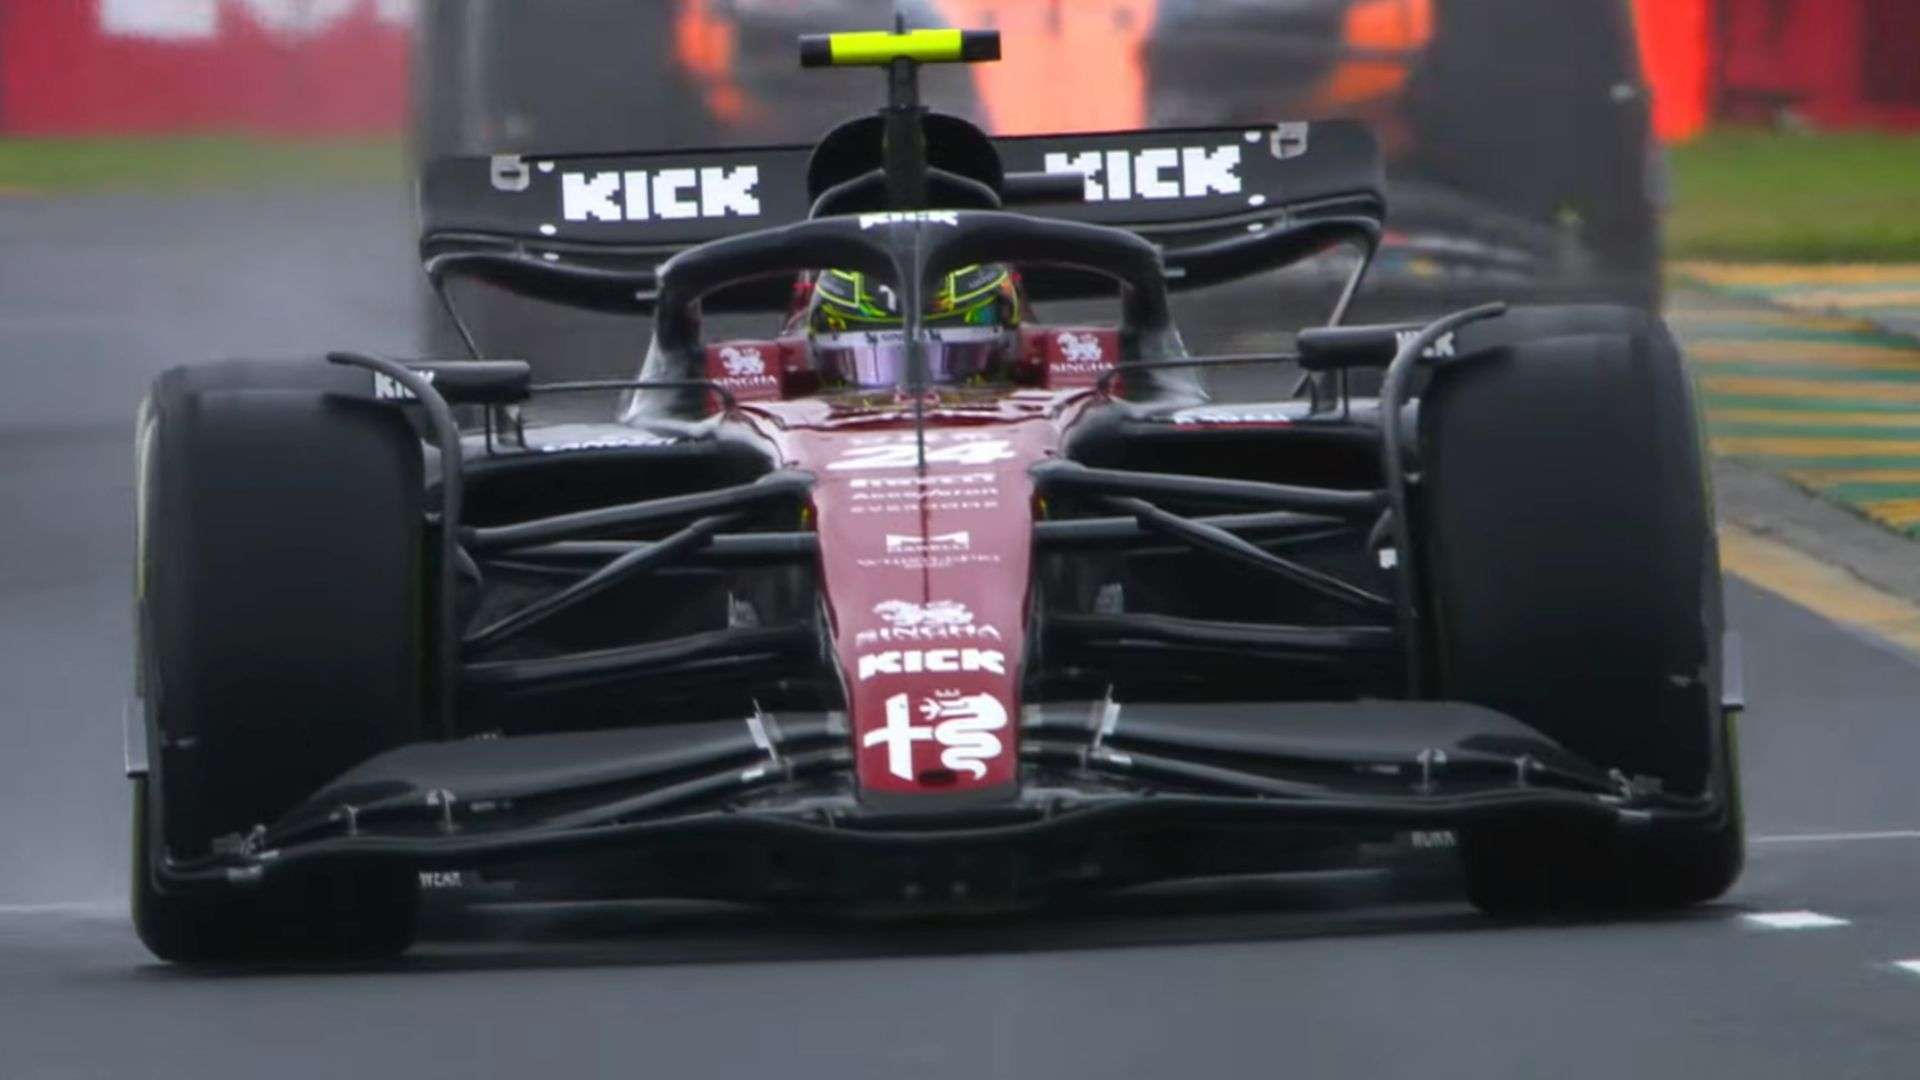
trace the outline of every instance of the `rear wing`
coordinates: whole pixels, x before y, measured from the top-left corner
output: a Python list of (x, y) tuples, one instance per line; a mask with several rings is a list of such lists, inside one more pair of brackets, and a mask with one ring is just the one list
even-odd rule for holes
[[(833, 192), (811, 146), (540, 156), (453, 157), (428, 163), (419, 190), (423, 260), (436, 284), (472, 276), (533, 297), (593, 309), (646, 313), (655, 299), (654, 267), (677, 253), (702, 243), (832, 213)], [(1004, 205), (1042, 216), (1122, 227), (1161, 245), (1172, 286), (1210, 284), (1283, 265), (1345, 240), (1374, 246), (1385, 211), (1383, 171), (1376, 141), (1361, 123), (1326, 122), (997, 138), (990, 141), (995, 161), (974, 159), (965, 176), (945, 174), (974, 205)], [(777, 308), (788, 296), (784, 288), (761, 290), (760, 301)], [(938, 135), (932, 131), (932, 160), (940, 162)]]

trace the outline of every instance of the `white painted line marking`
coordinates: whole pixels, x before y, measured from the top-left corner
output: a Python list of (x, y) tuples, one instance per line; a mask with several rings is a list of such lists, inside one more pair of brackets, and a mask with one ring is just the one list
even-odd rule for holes
[(1920, 840), (1920, 830), (1886, 830), (1880, 831), (1796, 834), (1750, 837), (1748, 842), (1758, 844), (1825, 843), (1894, 840)]
[(1767, 929), (1782, 930), (1829, 928), (1849, 925), (1850, 921), (1807, 910), (1747, 914), (1742, 918), (1751, 925)]
[(94, 901), (75, 901), (32, 904), (0, 905), (0, 917), (48, 915), (82, 915), (86, 916), (121, 915), (125, 913), (125, 904)]
[(1902, 970), (1910, 974), (1920, 976), (1920, 960), (1905, 960), (1894, 962), (1893, 966)]

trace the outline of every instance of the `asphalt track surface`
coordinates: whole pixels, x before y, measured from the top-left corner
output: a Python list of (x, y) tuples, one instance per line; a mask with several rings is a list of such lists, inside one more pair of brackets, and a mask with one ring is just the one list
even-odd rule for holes
[[(1377, 873), (1227, 883), (1038, 916), (963, 922), (845, 925), (721, 909), (627, 905), (483, 912), (429, 923), (429, 941), (399, 964), (370, 968), (203, 974), (158, 966), (139, 948), (123, 915), (126, 812), (119, 716), (129, 679), (130, 413), (150, 376), (172, 363), (218, 355), (293, 354), (344, 345), (403, 349), (412, 336), (406, 212), (401, 199), (372, 195), (297, 202), (272, 199), (0, 201), (0, 879), (0, 1078), (150, 1077), (807, 1076), (1025, 1077), (1221, 1075), (1559, 1077), (1912, 1077), (1920, 1051), (1920, 976), (1897, 965), (1920, 955), (1920, 661), (1741, 582), (1729, 584), (1731, 618), (1745, 639), (1750, 699), (1741, 745), (1754, 843), (1747, 875), (1724, 903), (1668, 919), (1539, 927), (1497, 926), (1465, 907), (1443, 862)], [(1768, 930), (1749, 916), (1813, 911), (1845, 924)]]

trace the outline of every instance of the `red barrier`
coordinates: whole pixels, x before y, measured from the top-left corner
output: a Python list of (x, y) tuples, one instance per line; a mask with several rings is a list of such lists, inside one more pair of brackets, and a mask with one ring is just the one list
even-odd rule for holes
[(18, 135), (233, 132), (279, 135), (398, 135), (406, 126), (411, 4), (403, 0), (27, 0), (8, 4), (0, 21), (0, 131)]
[(1881, 127), (1920, 130), (1920, 64), (1913, 51), (1920, 31), (1920, 9), (1909, 0), (1721, 0), (1724, 58), (1719, 71), (1721, 112), (1730, 119), (1766, 123), (1788, 113), (1817, 127)]
[[(411, 12), (417, 0), (0, 0), (0, 133), (23, 134), (238, 132), (289, 136), (399, 134), (406, 127)], [(1659, 131), (1667, 140), (1686, 138), (1706, 126), (1715, 94), (1722, 116), (1765, 121), (1784, 108), (1817, 125), (1920, 127), (1920, 67), (1911, 54), (1920, 26), (1917, 0), (1634, 0)], [(1040, 83), (1028, 87), (1011, 69), (982, 76), (988, 107), (1014, 129), (1057, 125), (1060, 105), (1138, 111), (1139, 87), (1115, 85), (1089, 95), (1083, 79), (1062, 76), (1055, 51)], [(1094, 53), (1131, 55), (1126, 33), (1141, 34), (1152, 19), (1155, 0), (1117, 0), (1082, 22), (1119, 42)], [(943, 0), (941, 7), (962, 22), (977, 21), (978, 9), (1017, 5), (971, 0)], [(702, 39), (695, 44), (723, 55), (732, 43)], [(1129, 126), (1098, 116), (1091, 126)], [(1059, 95), (1062, 85), (1082, 92)]]

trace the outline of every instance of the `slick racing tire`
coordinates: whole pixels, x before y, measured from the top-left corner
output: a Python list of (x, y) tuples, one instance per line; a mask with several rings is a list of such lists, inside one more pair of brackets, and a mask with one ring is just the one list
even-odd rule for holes
[(1461, 836), (1473, 901), (1487, 910), (1509, 913), (1620, 907), (1663, 908), (1703, 902), (1730, 888), (1743, 866), (1744, 838), (1730, 722), (1722, 702), (1723, 600), (1706, 469), (1689, 379), (1676, 346), (1659, 319), (1618, 306), (1521, 308), (1461, 333), (1461, 359), (1439, 367), (1420, 403), (1420, 477), (1413, 506), (1428, 616), (1424, 629), (1435, 694), (1504, 711), (1641, 789), (1709, 798), (1714, 811), (1699, 818), (1593, 831), (1551, 821), (1491, 824)]
[(139, 690), (144, 704), (149, 773), (136, 784), (132, 902), (136, 930), (154, 954), (172, 961), (224, 962), (395, 954), (409, 945), (418, 890), (413, 876), (394, 866), (345, 864), (267, 874), (257, 887), (179, 888), (164, 869), (241, 842), (258, 826), (271, 823), (342, 772), (381, 751), (422, 737), (426, 642), (421, 444), (397, 407), (373, 400), (370, 373), (317, 361), (232, 362), (173, 369), (159, 377), (141, 411), (138, 433), (136, 598)]

